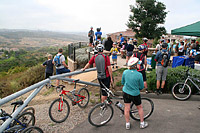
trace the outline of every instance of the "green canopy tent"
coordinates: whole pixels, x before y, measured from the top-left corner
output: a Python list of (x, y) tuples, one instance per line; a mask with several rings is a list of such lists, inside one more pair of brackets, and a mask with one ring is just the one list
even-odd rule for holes
[(200, 37), (200, 21), (197, 22), (192, 24), (179, 28), (172, 30), (171, 29), (171, 34), (174, 35), (180, 35), (191, 36), (195, 36)]

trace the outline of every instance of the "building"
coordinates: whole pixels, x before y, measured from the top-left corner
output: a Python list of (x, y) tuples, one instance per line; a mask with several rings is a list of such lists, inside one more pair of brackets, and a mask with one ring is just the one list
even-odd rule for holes
[(123, 31), (112, 33), (107, 34), (108, 37), (109, 35), (112, 39), (114, 43), (115, 42), (119, 40), (120, 39), (120, 35), (121, 33), (123, 37), (127, 40), (129, 39), (127, 38), (135, 38), (135, 33), (131, 30), (133, 29), (128, 29), (125, 31)]

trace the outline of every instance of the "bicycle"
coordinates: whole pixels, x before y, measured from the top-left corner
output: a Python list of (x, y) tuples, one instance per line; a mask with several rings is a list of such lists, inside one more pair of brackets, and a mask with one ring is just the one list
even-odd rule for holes
[[(70, 112), (70, 107), (68, 101), (64, 99), (64, 95), (70, 100), (72, 101), (72, 106), (76, 105), (77, 103), (80, 108), (84, 108), (88, 105), (90, 96), (88, 90), (85, 88), (81, 88), (76, 94), (76, 84), (79, 80), (80, 79), (72, 81), (75, 83), (74, 88), (72, 91), (68, 91), (62, 90), (66, 87), (62, 85), (59, 85), (60, 90), (61, 92), (60, 97), (52, 102), (49, 108), (49, 115), (51, 120), (57, 123), (61, 123), (65, 121), (68, 117)], [(67, 93), (73, 94), (71, 95), (73, 96), (68, 95)]]
[[(7, 132), (11, 132), (16, 133), (22, 131), (28, 127), (29, 125), (34, 126), (35, 124), (35, 118), (34, 113), (30, 112), (30, 110), (35, 112), (35, 110), (31, 107), (26, 109), (23, 112), (17, 116), (17, 118), (14, 118), (14, 119), (5, 130), (4, 132), (7, 133)], [(12, 118), (12, 116), (4, 111), (5, 110), (0, 109), (0, 121), (1, 119), (4, 123), (8, 118)], [(16, 106), (19, 106), (23, 104), (23, 101), (18, 101), (13, 103), (10, 105), (14, 105), (13, 110), (14, 113)]]
[(36, 133), (34, 132), (43, 133), (43, 130), (40, 128), (35, 126), (31, 126), (27, 128), (22, 131), (22, 133), (29, 133), (33, 132)]
[[(102, 126), (106, 124), (112, 119), (114, 112), (114, 110), (112, 106), (112, 99), (124, 100), (122, 99), (124, 98), (117, 97), (115, 96), (111, 90), (110, 90), (103, 84), (104, 88), (103, 90), (105, 90), (108, 95), (107, 100), (104, 101), (104, 103), (100, 103), (94, 106), (90, 111), (88, 115), (88, 120), (91, 125), (98, 127)], [(154, 105), (152, 100), (148, 98), (141, 98), (142, 102), (143, 109), (144, 113), (144, 120), (150, 117), (153, 112), (154, 108)], [(132, 102), (131, 107), (130, 114), (131, 118), (137, 121), (140, 121), (140, 118), (136, 107)], [(119, 102), (118, 100), (115, 104), (120, 110), (123, 115), (124, 113), (124, 109), (121, 107), (117, 106)]]
[(188, 80), (200, 91), (200, 87), (193, 81), (198, 81), (196, 82), (200, 83), (200, 79), (196, 78), (193, 78), (189, 73), (189, 67), (186, 72), (186, 77), (187, 77), (184, 82), (183, 84), (183, 82), (179, 82), (177, 83), (173, 86), (171, 92), (172, 90), (172, 94), (175, 99), (183, 101), (189, 99), (191, 97), (191, 93), (192, 91), (190, 85), (187, 84)]

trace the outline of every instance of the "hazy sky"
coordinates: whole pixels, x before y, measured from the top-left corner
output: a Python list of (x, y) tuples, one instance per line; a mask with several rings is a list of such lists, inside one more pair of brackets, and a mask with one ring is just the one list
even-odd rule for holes
[[(88, 31), (92, 25), (96, 29), (97, 27), (101, 27), (103, 33), (110, 33), (120, 31), (127, 29), (126, 23), (127, 23), (130, 13), (131, 14), (129, 5), (134, 5), (136, 0), (0, 0), (0, 28), (17, 29), (47, 30), (54, 31), (80, 32), (88, 32)], [(192, 23), (196, 22), (200, 20), (200, 0), (158, 0), (165, 3), (168, 12), (167, 16), (165, 26), (168, 32), (170, 33), (172, 29), (176, 28)]]

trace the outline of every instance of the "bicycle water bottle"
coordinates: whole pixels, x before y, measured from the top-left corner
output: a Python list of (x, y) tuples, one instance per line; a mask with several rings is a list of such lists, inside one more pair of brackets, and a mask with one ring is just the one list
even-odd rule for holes
[(123, 110), (124, 109), (124, 105), (122, 104), (118, 101), (117, 100), (116, 105), (120, 110)]

